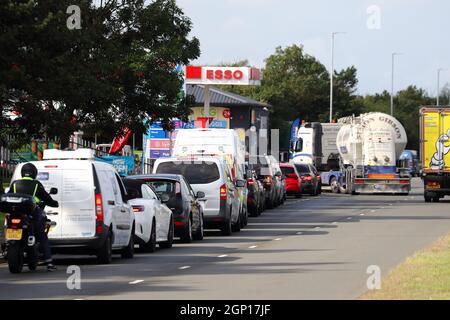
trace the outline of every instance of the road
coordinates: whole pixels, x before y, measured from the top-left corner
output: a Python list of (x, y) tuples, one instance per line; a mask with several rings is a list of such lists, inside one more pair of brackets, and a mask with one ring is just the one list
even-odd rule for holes
[[(33, 273), (27, 272), (17, 275), (10, 275), (5, 265), (0, 266), (0, 299), (226, 299), (356, 299), (367, 290), (367, 267), (374, 265), (379, 266), (383, 276), (407, 257), (450, 231), (450, 201), (428, 204), (423, 201), (421, 180), (415, 179), (412, 193), (408, 196), (372, 195), (355, 196), (324, 194), (316, 198), (291, 199), (282, 207), (264, 212), (261, 217), (251, 219), (247, 229), (226, 238), (214, 231), (209, 231), (204, 241), (187, 244), (176, 243), (172, 249), (160, 250), (153, 254), (136, 253), (134, 260), (122, 260), (117, 256), (111, 265), (97, 265), (93, 257), (55, 256), (59, 269), (56, 273), (48, 273), (43, 269)], [(68, 290), (66, 283), (69, 276), (66, 272), (67, 265), (78, 265), (81, 269), (81, 290)]]

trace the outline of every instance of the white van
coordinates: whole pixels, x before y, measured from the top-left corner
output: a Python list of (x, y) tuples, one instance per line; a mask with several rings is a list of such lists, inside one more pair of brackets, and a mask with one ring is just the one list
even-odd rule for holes
[(194, 156), (190, 157), (183, 157), (161, 158), (156, 161), (153, 169), (153, 173), (158, 174), (176, 174), (183, 175), (192, 187), (195, 193), (200, 192), (205, 192), (205, 199), (199, 199), (203, 201), (204, 222), (205, 228), (218, 228), (222, 230), (223, 235), (230, 235), (232, 231), (240, 231), (241, 224), (240, 215), (240, 202), (238, 188), (245, 186), (245, 181), (241, 180), (234, 182), (232, 177), (231, 168), (222, 157), (200, 156)]
[[(173, 149), (172, 155), (176, 157), (190, 156), (194, 155), (201, 156), (223, 156), (232, 167), (232, 176), (234, 183), (238, 180), (244, 180), (245, 164), (245, 146), (243, 141), (239, 137), (236, 131), (232, 129), (185, 129), (178, 130)], [(247, 196), (246, 185), (242, 188), (238, 188), (239, 200), (239, 210), (241, 222), (247, 221)]]
[[(104, 263), (111, 263), (112, 250), (121, 250), (122, 258), (132, 258), (134, 249), (134, 215), (130, 206), (127, 202), (127, 194), (121, 179), (115, 169), (111, 165), (94, 160), (94, 151), (89, 149), (79, 149), (75, 151), (45, 150), (43, 155), (44, 161), (31, 162), (39, 169), (37, 178), (48, 191), (53, 187), (58, 188), (58, 194), (51, 197), (59, 202), (59, 207), (46, 210), (48, 217), (58, 224), (50, 231), (49, 236), (52, 249), (70, 253), (83, 252), (97, 255), (99, 262)], [(13, 181), (21, 178), (21, 168), (23, 164), (19, 164), (16, 169), (12, 178)]]

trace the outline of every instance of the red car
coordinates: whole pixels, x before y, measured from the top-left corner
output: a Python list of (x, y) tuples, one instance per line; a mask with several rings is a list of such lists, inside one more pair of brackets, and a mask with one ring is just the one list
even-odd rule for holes
[(281, 164), (280, 163), (280, 167), (282, 171), (282, 172), (286, 177), (286, 193), (289, 195), (294, 195), (298, 198), (302, 198), (302, 180), (295, 167), (293, 164), (285, 163)]

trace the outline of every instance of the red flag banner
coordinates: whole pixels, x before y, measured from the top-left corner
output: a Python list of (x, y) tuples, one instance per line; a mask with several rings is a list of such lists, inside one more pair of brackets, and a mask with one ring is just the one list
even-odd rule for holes
[(128, 141), (132, 133), (131, 129), (127, 127), (123, 129), (123, 130), (119, 135), (114, 138), (112, 145), (109, 152), (110, 155), (116, 154), (121, 151)]

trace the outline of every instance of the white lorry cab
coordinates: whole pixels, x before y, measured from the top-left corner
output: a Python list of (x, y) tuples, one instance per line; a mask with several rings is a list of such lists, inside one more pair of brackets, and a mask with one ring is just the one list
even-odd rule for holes
[(192, 187), (195, 193), (202, 192), (205, 194), (204, 199), (200, 199), (203, 204), (204, 224), (206, 228), (217, 229), (221, 229), (224, 235), (230, 235), (232, 231), (239, 231), (241, 226), (241, 218), (239, 210), (241, 205), (238, 190), (238, 188), (245, 186), (245, 182), (238, 180), (234, 182), (232, 177), (231, 168), (223, 157), (201, 156), (192, 156), (190, 157), (182, 157), (160, 158), (154, 163), (153, 173), (158, 174), (176, 174), (184, 176)]
[[(231, 129), (186, 129), (178, 131), (173, 148), (172, 155), (176, 157), (203, 156), (219, 156), (224, 157), (231, 167), (232, 179), (235, 184), (240, 180), (244, 181), (244, 187), (238, 187), (239, 201), (239, 209), (241, 222), (247, 222), (247, 193), (244, 176), (245, 170), (245, 145), (235, 130)], [(246, 224), (242, 223), (242, 227)]]
[[(38, 170), (37, 178), (47, 190), (58, 188), (58, 195), (51, 196), (60, 203), (58, 207), (45, 212), (51, 220), (56, 222), (56, 226), (49, 232), (49, 237), (52, 248), (58, 251), (73, 253), (81, 252), (97, 255), (99, 263), (110, 263), (113, 250), (120, 250), (123, 258), (132, 258), (134, 250), (134, 214), (127, 200), (128, 195), (120, 177), (112, 165), (101, 162), (95, 161), (94, 150), (88, 149), (79, 149), (75, 151), (44, 150), (43, 161), (32, 162)], [(16, 169), (12, 178), (13, 181), (21, 178), (21, 168), (23, 164), (19, 164)]]

